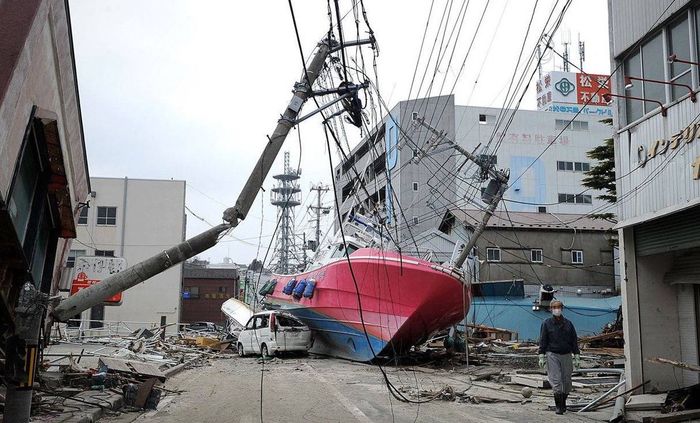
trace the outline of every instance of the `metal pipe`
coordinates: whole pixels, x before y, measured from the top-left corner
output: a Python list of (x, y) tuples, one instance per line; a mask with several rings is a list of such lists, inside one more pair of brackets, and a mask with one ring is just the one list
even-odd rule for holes
[(577, 412), (579, 413), (583, 412), (591, 408), (596, 405), (600, 402), (606, 397), (610, 394), (617, 389), (618, 389), (626, 383), (625, 381), (621, 376), (621, 381), (612, 388), (607, 391), (602, 395), (591, 402), (580, 410)]

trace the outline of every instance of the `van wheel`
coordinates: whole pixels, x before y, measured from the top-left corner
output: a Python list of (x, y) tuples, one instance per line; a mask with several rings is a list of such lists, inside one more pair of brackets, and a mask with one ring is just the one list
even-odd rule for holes
[(245, 355), (242, 343), (238, 343), (237, 350), (238, 350), (238, 354), (240, 357), (244, 357)]
[(270, 357), (270, 356), (267, 345), (266, 344), (262, 344), (261, 349), (261, 354), (263, 358), (267, 358)]

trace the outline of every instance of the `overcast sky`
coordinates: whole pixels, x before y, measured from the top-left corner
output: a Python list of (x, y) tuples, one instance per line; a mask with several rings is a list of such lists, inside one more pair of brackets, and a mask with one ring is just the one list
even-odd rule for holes
[[(291, 96), (292, 85), (301, 74), (301, 63), (287, 1), (70, 0), (71, 15), (90, 176), (187, 180), (187, 207), (212, 224), (220, 223), (222, 210), (233, 203)], [(500, 107), (515, 67), (533, 7), (538, 4), (525, 52), (531, 52), (553, 5), (564, 3), (551, 0), (491, 0), (454, 92), (457, 104)], [(381, 48), (377, 62), (381, 93), (391, 107), (407, 97), (432, 1), (404, 0), (365, 0), (368, 18)], [(579, 36), (587, 43), (584, 70), (590, 73), (609, 73), (607, 6), (606, 0), (574, 0), (561, 27), (575, 45)], [(231, 233), (241, 241), (229, 237), (199, 257), (218, 263), (226, 256), (239, 263), (249, 263), (258, 253), (258, 236), (262, 230), (260, 257), (264, 254), (275, 226), (276, 210), (269, 203), (269, 193), (260, 193), (247, 219)], [(317, 182), (331, 183), (321, 122), (312, 118), (301, 125), (302, 151), (301, 157), (303, 201), (309, 199), (309, 187)], [(449, 94), (487, 1), (470, 0), (453, 62), (444, 61), (435, 78), (440, 83), (447, 77), (442, 93), (436, 87), (431, 94)], [(328, 28), (326, 0), (297, 0), (294, 5), (304, 51), (307, 57)], [(446, 5), (452, 21), (464, 3), (460, 1), (435, 0), (425, 43), (432, 44)], [(295, 167), (299, 160), (298, 133), (293, 130), (283, 150), (290, 150)], [(188, 213), (188, 238), (210, 226)], [(355, 39), (355, 22), (351, 12), (343, 21), (346, 38)], [(536, 109), (534, 83), (521, 108)], [(561, 60), (552, 55), (543, 70), (561, 69)], [(305, 208), (298, 207), (297, 220), (301, 228), (308, 227)], [(359, 130), (348, 127), (351, 144), (359, 139)], [(351, 10), (351, 0), (340, 0), (342, 14)], [(554, 46), (561, 52), (562, 33), (554, 35)], [(328, 193), (323, 202), (332, 205), (332, 194)], [(429, 52), (423, 51), (421, 69)], [(578, 57), (576, 47), (571, 49), (572, 57)], [(263, 184), (266, 189), (272, 186), (270, 179)], [(283, 166), (277, 162), (272, 173)], [(312, 111), (310, 102), (304, 111)]]

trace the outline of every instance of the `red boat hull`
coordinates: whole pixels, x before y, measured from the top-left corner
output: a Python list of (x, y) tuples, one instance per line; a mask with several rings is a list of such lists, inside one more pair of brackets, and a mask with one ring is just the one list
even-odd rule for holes
[[(270, 305), (286, 309), (305, 322), (314, 332), (314, 344), (312, 352), (336, 356), (359, 361), (368, 361), (379, 356), (405, 353), (412, 346), (424, 342), (431, 334), (460, 322), (468, 312), (471, 300), (469, 287), (459, 276), (448, 269), (426, 261), (376, 249), (366, 248), (355, 251), (350, 257), (351, 267), (345, 257), (312, 271), (295, 275), (275, 275), (278, 282), (273, 292), (266, 297), (266, 302)], [(316, 284), (312, 298), (297, 298), (282, 292), (289, 279), (304, 280), (314, 280)]]

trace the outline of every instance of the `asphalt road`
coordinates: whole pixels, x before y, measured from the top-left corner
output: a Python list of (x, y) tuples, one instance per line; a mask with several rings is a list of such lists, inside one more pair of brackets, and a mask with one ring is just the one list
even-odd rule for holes
[[(546, 409), (546, 405), (553, 402), (548, 391), (543, 391), (528, 404), (512, 403), (474, 404), (436, 400), (422, 405), (400, 403), (390, 396), (379, 369), (375, 366), (311, 356), (313, 357), (274, 359), (263, 366), (257, 358), (249, 357), (214, 360), (208, 365), (187, 370), (168, 380), (164, 386), (169, 389), (184, 391), (178, 395), (167, 395), (160, 403), (158, 409), (141, 414), (129, 413), (102, 420), (110, 423), (143, 422), (153, 423), (238, 422), (242, 423), (267, 422), (496, 422), (586, 422), (607, 420), (610, 414), (609, 410), (584, 416), (568, 413), (564, 416), (558, 416)], [(438, 391), (449, 384), (457, 393), (469, 389), (484, 389), (471, 387), (468, 376), (454, 371), (389, 367), (387, 371), (395, 386), (416, 392), (418, 387), (422, 390)], [(503, 389), (502, 385), (492, 384), (488, 391)], [(518, 389), (507, 385), (506, 390)], [(516, 395), (511, 392), (503, 395)]]

